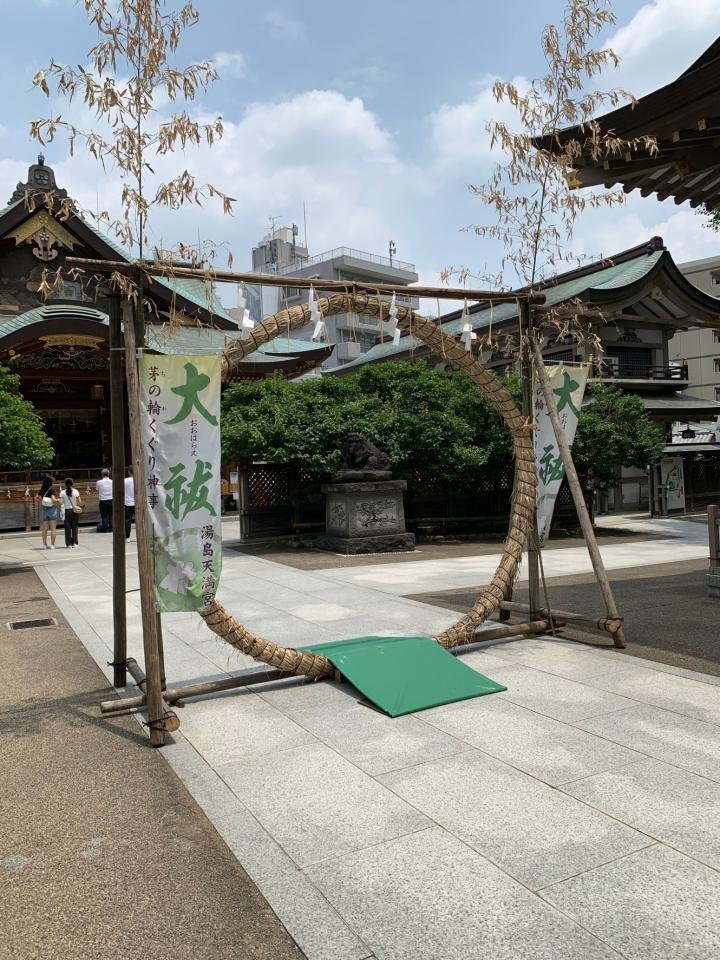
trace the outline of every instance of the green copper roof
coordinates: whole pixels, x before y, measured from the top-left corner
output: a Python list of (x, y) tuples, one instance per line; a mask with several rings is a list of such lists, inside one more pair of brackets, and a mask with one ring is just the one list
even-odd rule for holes
[(32, 324), (54, 319), (71, 317), (76, 318), (84, 318), (96, 322), (108, 324), (107, 315), (98, 309), (76, 305), (43, 305), (32, 309), (22, 314), (8, 317), (0, 318), (0, 338)]
[[(590, 290), (605, 291), (622, 288), (634, 283), (651, 273), (666, 250), (656, 250), (625, 262), (601, 268), (594, 272), (571, 278), (543, 288), (547, 307), (582, 296)], [(341, 367), (342, 372), (379, 360), (390, 359), (424, 347), (423, 342), (413, 336), (402, 336), (397, 346), (388, 338), (385, 343), (378, 344), (365, 354)], [(513, 304), (501, 304), (490, 309), (470, 310), (471, 322), (474, 330), (484, 329), (495, 323), (512, 319), (517, 316), (517, 307)], [(456, 335), (460, 333), (464, 322), (461, 316), (443, 323), (442, 328), (447, 334)]]

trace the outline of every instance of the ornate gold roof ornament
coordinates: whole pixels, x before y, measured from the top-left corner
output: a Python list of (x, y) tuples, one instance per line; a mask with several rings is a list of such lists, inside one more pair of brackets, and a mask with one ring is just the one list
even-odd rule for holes
[(6, 237), (15, 239), (17, 245), (24, 243), (33, 244), (33, 255), (42, 262), (49, 262), (55, 259), (58, 254), (57, 246), (67, 248), (72, 251), (79, 241), (64, 227), (55, 220), (47, 210), (43, 209), (38, 211), (16, 229), (6, 234)]

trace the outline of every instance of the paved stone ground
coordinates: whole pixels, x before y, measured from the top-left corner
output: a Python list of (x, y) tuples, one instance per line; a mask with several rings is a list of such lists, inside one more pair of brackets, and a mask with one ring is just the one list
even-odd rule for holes
[[(162, 752), (310, 960), (618, 960), (714, 960), (720, 949), (720, 681), (717, 677), (567, 641), (536, 638), (496, 643), (464, 655), (464, 662), (507, 685), (507, 692), (392, 720), (366, 707), (348, 684), (283, 682), (189, 703), (181, 713), (182, 727)], [(499, 557), (494, 554), (305, 571), (227, 550), (220, 599), (256, 631), (282, 642), (304, 643), (377, 633), (433, 633), (455, 620), (457, 612), (406, 598), (410, 594), (465, 589), (488, 579)], [(41, 556), (40, 577), (98, 664), (110, 658), (110, 552), (90, 536), (69, 556)], [(703, 525), (672, 520), (637, 523), (640, 539), (601, 546), (610, 570), (703, 559), (708, 553)], [(243, 658), (229, 656), (194, 615), (164, 616), (167, 672), (173, 681), (226, 673), (249, 666)], [(585, 549), (569, 547), (544, 554), (548, 577), (571, 577), (589, 572)], [(0, 556), (14, 563), (39, 559), (31, 544), (0, 542)], [(138, 597), (128, 596), (129, 652), (140, 651)], [(653, 613), (660, 592), (648, 585), (648, 614), (661, 630), (664, 612)], [(128, 557), (128, 587), (137, 587), (135, 560)]]
[[(104, 677), (63, 618), (33, 571), (0, 574), (0, 929), (0, 957), (10, 960), (103, 958), (109, 960), (186, 958), (190, 960), (246, 957), (255, 960), (299, 960), (303, 956), (206, 817), (159, 752), (148, 749), (144, 733), (134, 718), (99, 719), (96, 703), (113, 695)], [(56, 617), (57, 628), (9, 631), (8, 620)]]
[[(395, 553), (382, 553), (347, 556), (309, 548), (295, 547), (279, 544), (245, 545), (228, 545), (227, 549), (234, 550), (246, 556), (255, 556), (302, 570), (320, 570), (353, 567), (401, 562), (417, 562), (496, 555), (501, 546), (501, 540), (496, 537), (466, 541), (444, 541), (419, 543), (415, 550)], [(647, 534), (610, 528), (600, 528), (597, 533), (601, 541), (615, 544), (632, 542), (640, 538), (645, 540), (664, 538), (661, 533)], [(550, 550), (573, 548), (583, 548), (584, 542), (581, 537), (556, 537), (549, 541), (545, 549)]]
[[(720, 676), (720, 603), (708, 597), (705, 579), (708, 564), (706, 559), (610, 571), (609, 575), (619, 609), (624, 617), (627, 642), (625, 654)], [(603, 614), (602, 598), (593, 575), (576, 575), (548, 580), (548, 592), (551, 606), (563, 610)], [(479, 587), (474, 590), (457, 590), (415, 595), (410, 598), (464, 613), (471, 608), (477, 596)], [(609, 643), (608, 633), (590, 628), (570, 625), (562, 630), (563, 635), (597, 645)], [(514, 598), (522, 602), (528, 602), (527, 585), (521, 582), (515, 591)]]

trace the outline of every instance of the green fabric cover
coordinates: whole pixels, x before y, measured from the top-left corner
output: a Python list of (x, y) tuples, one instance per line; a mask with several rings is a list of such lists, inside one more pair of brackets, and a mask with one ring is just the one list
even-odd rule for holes
[(382, 637), (370, 636), (299, 648), (325, 655), (333, 664), (365, 697), (392, 717), (398, 716), (448, 703), (502, 691), (508, 689), (478, 673), (428, 637)]

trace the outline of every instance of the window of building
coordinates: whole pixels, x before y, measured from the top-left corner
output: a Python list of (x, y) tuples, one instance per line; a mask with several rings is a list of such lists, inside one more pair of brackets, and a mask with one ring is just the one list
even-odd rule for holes
[(720, 343), (720, 330), (714, 330), (713, 332), (713, 336), (714, 342), (719, 343)]
[(84, 293), (81, 282), (75, 281), (62, 280), (57, 285), (55, 289), (50, 296), (54, 299), (81, 301), (88, 299)]
[(607, 350), (606, 359), (607, 364), (612, 368), (616, 376), (634, 378), (632, 377), (646, 378), (650, 376), (650, 368), (652, 364), (652, 349), (641, 348), (611, 347)]
[(714, 358), (714, 370), (716, 373), (720, 373), (720, 358)]
[(546, 364), (571, 363), (575, 361), (574, 349), (567, 349), (546, 354), (544, 358)]
[(720, 402), (720, 387), (716, 387), (715, 390), (715, 400), (719, 402)]

